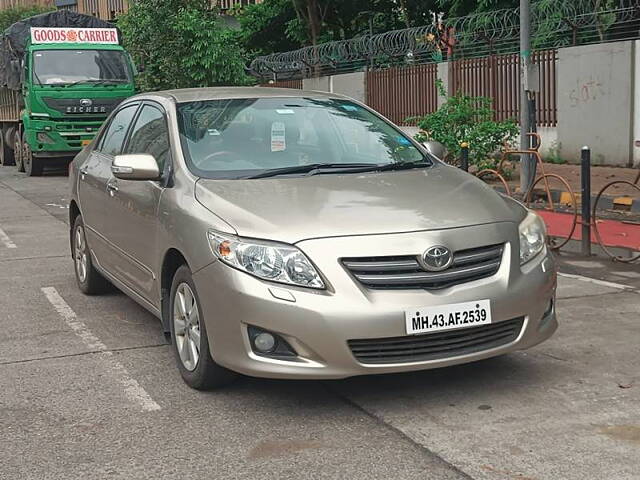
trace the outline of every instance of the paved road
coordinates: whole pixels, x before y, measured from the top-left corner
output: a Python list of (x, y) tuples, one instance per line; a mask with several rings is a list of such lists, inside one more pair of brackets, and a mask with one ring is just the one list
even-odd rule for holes
[[(560, 277), (559, 331), (550, 341), (532, 350), (464, 366), (426, 372), (325, 382), (271, 381), (245, 378), (223, 391), (204, 393), (191, 390), (182, 383), (157, 320), (121, 293), (87, 298), (76, 289), (68, 249), (66, 176), (28, 178), (5, 166), (0, 171), (0, 464), (0, 479), (258, 478), (431, 479), (638, 479), (640, 474), (640, 281), (637, 267), (612, 267), (608, 264), (568, 257), (562, 268), (574, 276)], [(586, 271), (611, 284), (579, 277)]]

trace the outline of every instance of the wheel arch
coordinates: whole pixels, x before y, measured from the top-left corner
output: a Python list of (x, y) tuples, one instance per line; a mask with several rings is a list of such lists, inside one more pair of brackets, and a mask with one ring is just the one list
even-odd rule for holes
[(70, 241), (70, 245), (73, 255), (73, 228), (76, 220), (81, 214), (79, 207), (75, 200), (71, 200), (69, 207), (69, 223)]
[(168, 249), (164, 256), (161, 269), (160, 283), (161, 291), (161, 316), (163, 328), (165, 333), (170, 332), (170, 316), (169, 311), (171, 286), (175, 273), (181, 265), (185, 265), (189, 268), (189, 264), (184, 254), (174, 247)]

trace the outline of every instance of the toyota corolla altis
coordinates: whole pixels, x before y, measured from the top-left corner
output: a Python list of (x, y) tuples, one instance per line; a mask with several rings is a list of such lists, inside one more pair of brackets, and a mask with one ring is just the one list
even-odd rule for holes
[(545, 243), (545, 226), (538, 216), (510, 198), (499, 195), (481, 181), (432, 157), (422, 146), (366, 106), (340, 95), (271, 88), (208, 88), (151, 93), (133, 97), (120, 104), (95, 139), (72, 163), (70, 217), (72, 250), (78, 287), (87, 294), (99, 293), (110, 282), (159, 317), (172, 338), (179, 370), (187, 384), (198, 389), (222, 386), (238, 373), (261, 377), (315, 379), (427, 369), (469, 362), (531, 347), (550, 337), (557, 327), (555, 315), (556, 267)]

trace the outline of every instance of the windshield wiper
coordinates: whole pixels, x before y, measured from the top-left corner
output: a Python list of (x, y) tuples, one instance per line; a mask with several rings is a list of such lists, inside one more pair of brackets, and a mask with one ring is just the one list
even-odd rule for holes
[(392, 171), (412, 169), (418, 168), (429, 167), (433, 165), (430, 161), (420, 160), (422, 161), (403, 162), (391, 163), (383, 165), (378, 166), (375, 170), (382, 171)]
[(64, 84), (65, 86), (70, 87), (81, 84), (88, 83), (99, 85), (100, 84), (111, 85), (115, 85), (129, 82), (123, 79), (84, 79), (72, 83)]
[(253, 175), (242, 178), (249, 179), (255, 179), (264, 178), (282, 175), (295, 174), (305, 174), (323, 170), (330, 170), (335, 169), (346, 170), (355, 172), (375, 170), (379, 167), (375, 164), (361, 163), (315, 163), (317, 164), (302, 165), (287, 167), (272, 169)]

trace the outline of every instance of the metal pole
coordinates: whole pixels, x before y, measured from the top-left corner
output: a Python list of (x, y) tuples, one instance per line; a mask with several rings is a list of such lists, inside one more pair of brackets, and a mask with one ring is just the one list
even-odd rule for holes
[(591, 186), (590, 163), (590, 149), (588, 146), (584, 146), (581, 151), (581, 190), (582, 230), (581, 251), (583, 256), (591, 256)]
[[(526, 134), (530, 131), (529, 98), (528, 94), (531, 53), (530, 24), (530, 0), (520, 0), (520, 69), (521, 83), (520, 106), (520, 122), (521, 126), (520, 143), (520, 150), (526, 150), (530, 148), (530, 141)], [(530, 155), (523, 155), (521, 160), (520, 185), (521, 192), (525, 193), (530, 185), (532, 176), (531, 169), (532, 159)]]
[(461, 145), (461, 157), (460, 168), (466, 172), (468, 172), (469, 166), (469, 144), (466, 142), (462, 142)]

